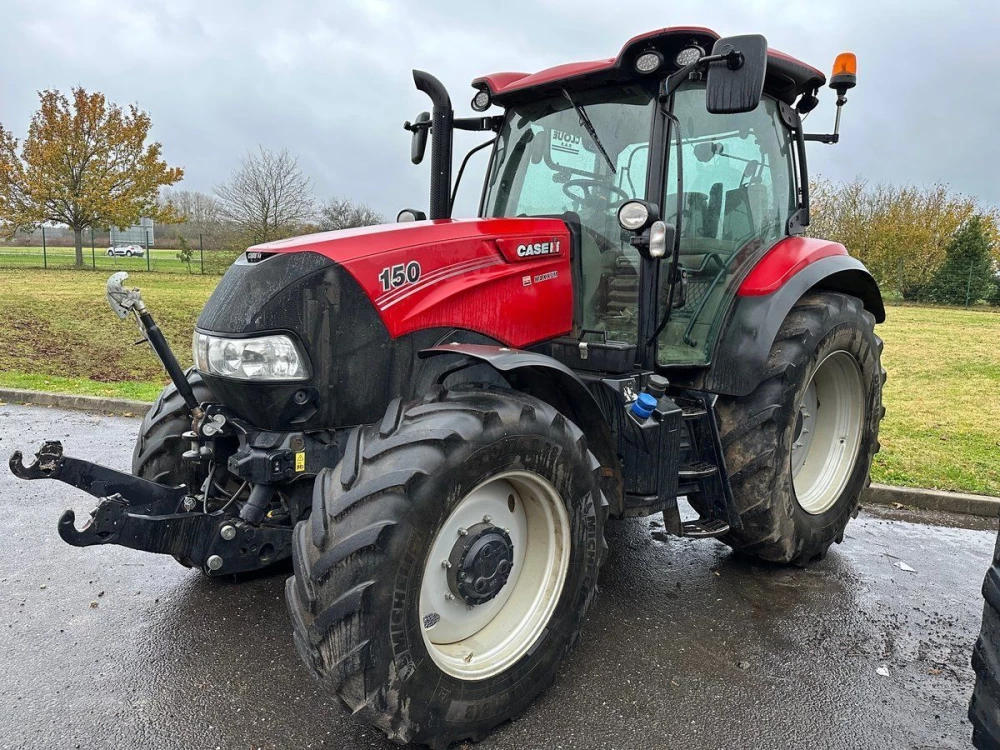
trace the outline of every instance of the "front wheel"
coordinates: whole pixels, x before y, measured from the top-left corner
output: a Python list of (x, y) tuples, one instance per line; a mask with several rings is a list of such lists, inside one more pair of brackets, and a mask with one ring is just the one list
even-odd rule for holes
[(594, 594), (604, 547), (603, 528), (607, 506), (598, 484), (599, 465), (578, 428), (545, 403), (515, 392), (494, 390), (457, 392), (441, 391), (404, 407), (394, 401), (381, 425), (358, 428), (339, 467), (322, 472), (316, 480), (312, 517), (296, 526), (293, 551), (295, 574), (285, 586), (297, 648), (311, 671), (340, 696), (358, 718), (381, 729), (395, 742), (415, 741), (437, 747), (484, 736), (495, 726), (519, 714), (553, 679), (560, 661), (578, 641), (585, 614)]
[(770, 561), (804, 564), (824, 555), (832, 542), (841, 542), (847, 522), (857, 513), (862, 493), (869, 483), (869, 469), (878, 444), (879, 425), (884, 412), (881, 395), (885, 374), (880, 361), (882, 342), (874, 333), (874, 318), (856, 297), (830, 292), (817, 292), (804, 295), (788, 314), (770, 351), (765, 378), (751, 394), (738, 398), (720, 398), (716, 409), (730, 483), (743, 527), (732, 531), (722, 539), (736, 549)]

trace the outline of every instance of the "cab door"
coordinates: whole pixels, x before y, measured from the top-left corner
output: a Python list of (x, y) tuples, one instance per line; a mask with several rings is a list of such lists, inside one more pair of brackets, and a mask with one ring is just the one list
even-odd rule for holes
[[(660, 367), (708, 365), (724, 317), (741, 278), (774, 243), (787, 235), (788, 218), (798, 208), (792, 134), (784, 124), (777, 101), (765, 96), (754, 111), (729, 115), (709, 114), (706, 109), (704, 84), (692, 83), (675, 92), (672, 109), (681, 126), (670, 128), (663, 210), (667, 222), (678, 225), (676, 138), (680, 136), (683, 155), (680, 212), (680, 262), (688, 277), (687, 292), (683, 306), (672, 311), (669, 322), (657, 339), (656, 360)], [(661, 289), (659, 317), (663, 315), (667, 294)]]

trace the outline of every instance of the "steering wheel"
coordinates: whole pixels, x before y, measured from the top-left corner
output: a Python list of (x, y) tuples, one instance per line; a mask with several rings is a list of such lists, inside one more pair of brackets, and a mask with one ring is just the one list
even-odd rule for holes
[[(622, 189), (612, 184), (589, 178), (575, 178), (562, 183), (562, 190), (569, 198), (580, 204), (596, 202), (602, 200), (611, 203), (605, 197), (600, 195), (600, 191), (607, 191), (614, 197), (618, 197), (622, 201), (630, 200), (631, 196)], [(572, 192), (572, 188), (579, 188), (581, 195), (577, 195)]]

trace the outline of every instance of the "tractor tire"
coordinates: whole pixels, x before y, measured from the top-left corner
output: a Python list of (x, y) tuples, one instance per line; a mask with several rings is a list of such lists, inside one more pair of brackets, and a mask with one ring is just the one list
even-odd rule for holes
[[(182, 437), (183, 433), (190, 430), (192, 417), (189, 408), (173, 384), (169, 384), (161, 393), (143, 419), (133, 452), (132, 465), (133, 475), (163, 484), (177, 485), (189, 481), (181, 454), (190, 446)], [(188, 370), (186, 374), (199, 404), (213, 400), (213, 396), (199, 374), (193, 370)], [(186, 567), (198, 567), (190, 559), (174, 556), (179, 563)], [(203, 469), (204, 475), (196, 477), (202, 482), (207, 474)]]
[(547, 404), (516, 392), (493, 389), (451, 392), (439, 387), (420, 402), (392, 401), (381, 424), (357, 428), (340, 464), (316, 477), (311, 517), (296, 526), (293, 545), (294, 574), (285, 585), (296, 647), (311, 672), (344, 701), (357, 719), (376, 727), (397, 743), (417, 742), (441, 749), (461, 740), (480, 740), (498, 725), (520, 714), (554, 679), (559, 663), (577, 645), (585, 615), (593, 599), (605, 548), (603, 530), (608, 505), (599, 487), (599, 465), (580, 430)]
[(972, 665), (976, 673), (976, 683), (969, 708), (969, 718), (973, 726), (973, 745), (980, 750), (997, 750), (1000, 746), (1000, 535), (998, 535), (992, 565), (988, 571), (982, 587), (985, 602), (981, 631), (972, 654)]
[(841, 543), (847, 522), (858, 514), (862, 492), (870, 483), (869, 472), (874, 455), (879, 449), (878, 430), (885, 412), (880, 395), (886, 375), (880, 360), (883, 343), (874, 331), (874, 318), (856, 297), (832, 292), (808, 292), (793, 306), (779, 330), (768, 357), (765, 377), (749, 396), (718, 399), (717, 415), (728, 475), (743, 528), (732, 530), (721, 539), (738, 551), (769, 561), (802, 565), (824, 557), (832, 542)]

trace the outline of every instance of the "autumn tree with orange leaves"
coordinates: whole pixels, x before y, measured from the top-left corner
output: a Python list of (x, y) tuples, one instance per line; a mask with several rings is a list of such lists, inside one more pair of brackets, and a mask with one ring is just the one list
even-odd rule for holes
[(183, 178), (183, 169), (168, 166), (161, 156), (161, 143), (146, 143), (151, 123), (149, 115), (131, 104), (127, 110), (106, 101), (105, 95), (74, 88), (71, 101), (57, 90), (39, 92), (41, 106), (33, 117), (23, 146), (18, 154), (19, 141), (0, 122), (0, 229), (9, 233), (48, 222), (66, 224), (75, 232), (76, 266), (83, 266), (83, 231), (88, 228), (128, 227), (145, 215), (161, 221), (173, 218), (157, 201), (160, 187), (174, 184)]

